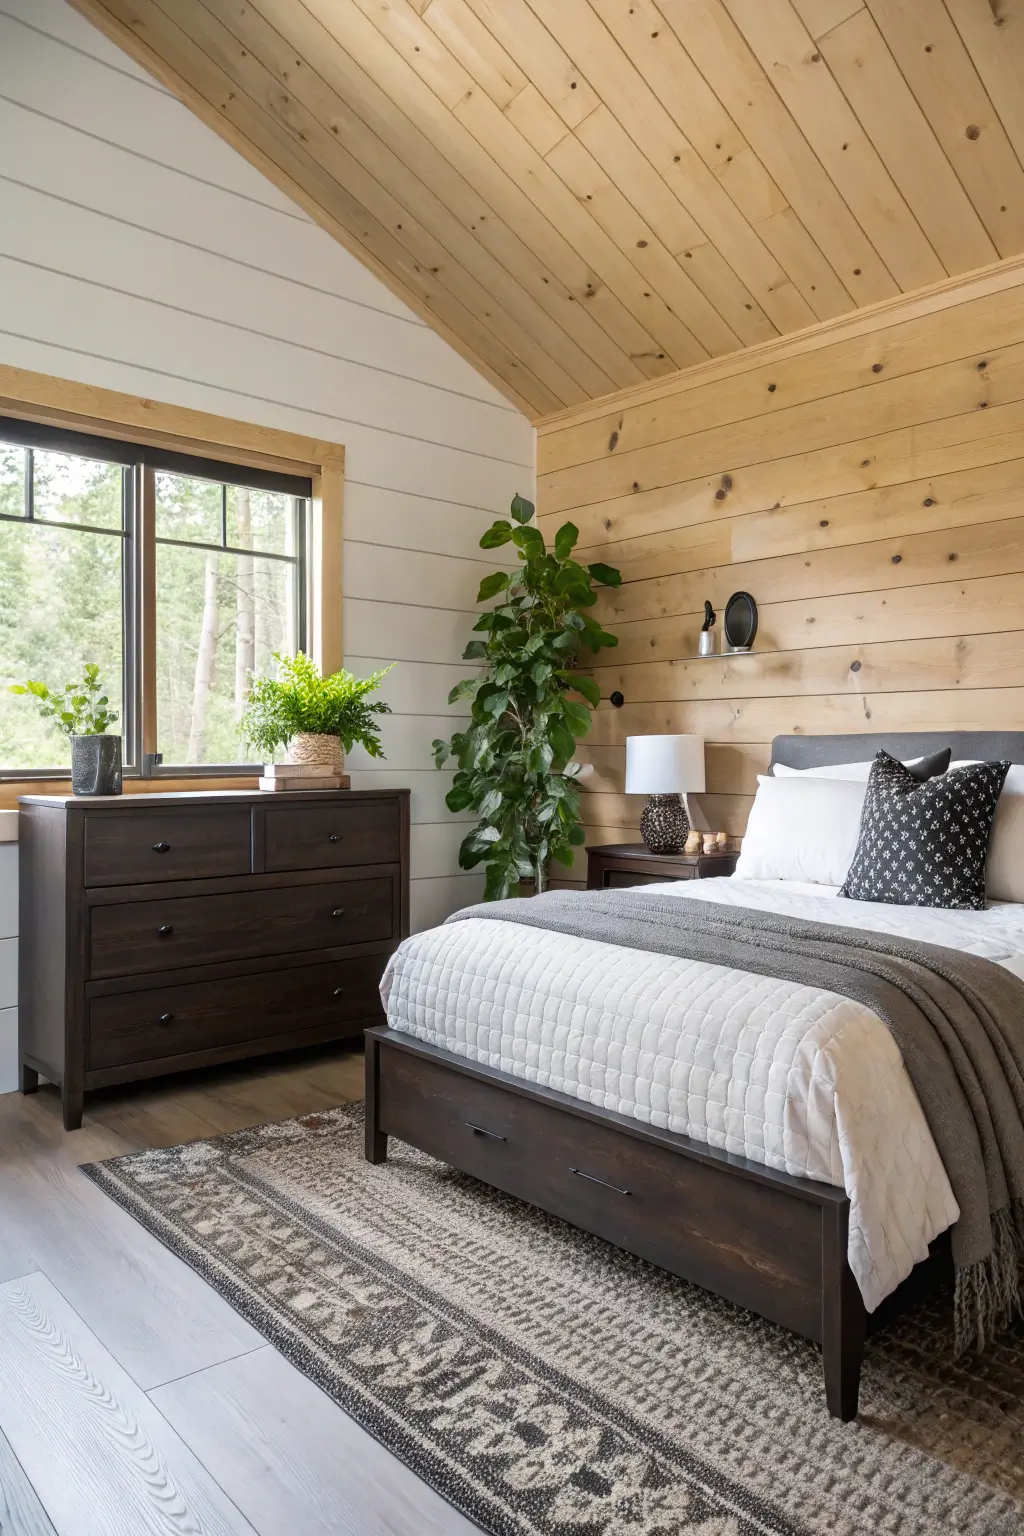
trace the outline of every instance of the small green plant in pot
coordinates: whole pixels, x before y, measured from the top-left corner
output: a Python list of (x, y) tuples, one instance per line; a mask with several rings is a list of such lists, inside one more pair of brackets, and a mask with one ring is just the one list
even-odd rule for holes
[(358, 743), (374, 758), (384, 758), (376, 716), (391, 713), (390, 706), (381, 701), (367, 702), (367, 696), (375, 691), (392, 667), (382, 668), (362, 680), (343, 669), (324, 678), (313, 660), (300, 651), (293, 658), (275, 653), (278, 677), (254, 676), (251, 680), (240, 725), (245, 741), (269, 762), (280, 748), (287, 748), (286, 762), (323, 765), (326, 771), (341, 772), (344, 753)]
[(122, 790), (122, 738), (108, 730), (118, 719), (100, 680), (98, 664), (90, 663), (85, 666), (82, 681), (66, 684), (63, 689), (52, 689), (42, 681), (32, 680), (10, 686), (10, 692), (34, 699), (43, 718), (50, 720), (60, 733), (70, 738), (72, 759), (72, 790), (77, 795), (99, 795), (120, 794)]
[(438, 768), (453, 758), (458, 767), (445, 802), (453, 813), (471, 808), (480, 818), (460, 847), (461, 867), (486, 866), (485, 900), (506, 897), (521, 881), (531, 881), (538, 893), (545, 888), (551, 861), (572, 865), (574, 847), (584, 843), (574, 756), (577, 739), (588, 731), (599, 700), (598, 683), (576, 669), (583, 655), (618, 643), (587, 611), (597, 602), (596, 586), (619, 586), (621, 573), (604, 563), (581, 564), (571, 557), (579, 535), (571, 521), (558, 528), (551, 550), (534, 522), (534, 504), (516, 495), (511, 504), (511, 520), (498, 519), (479, 541), (484, 550), (514, 544), (521, 568), (495, 572), (481, 581), (477, 602), (502, 599), (480, 616), (474, 628), (485, 638), (469, 641), (463, 659), (486, 662), (485, 670), (453, 688), (448, 702), (471, 701), (469, 728), (432, 744)]

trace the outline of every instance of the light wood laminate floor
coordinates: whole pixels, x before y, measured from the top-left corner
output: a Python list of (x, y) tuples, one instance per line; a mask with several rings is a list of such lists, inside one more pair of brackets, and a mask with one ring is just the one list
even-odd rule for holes
[(44, 1085), (36, 1096), (0, 1095), (0, 1536), (355, 1536), (467, 1536), (476, 1530), (353, 1422), (230, 1308), (217, 1294), (78, 1172), (78, 1164), (148, 1147), (171, 1145), (335, 1105), (362, 1096), (362, 1054), (358, 1048), (337, 1047), (90, 1095), (81, 1131), (63, 1132), (57, 1093)]

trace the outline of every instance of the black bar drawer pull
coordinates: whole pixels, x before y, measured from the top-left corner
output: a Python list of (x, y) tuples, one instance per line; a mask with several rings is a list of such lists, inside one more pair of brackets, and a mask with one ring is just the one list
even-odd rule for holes
[(344, 907), (340, 907), (332, 910), (332, 918), (339, 918), (343, 916), (345, 911)]
[(170, 847), (169, 843), (161, 841), (156, 843), (152, 847), (153, 851), (161, 854), (169, 851)]
[(471, 1122), (464, 1123), (475, 1133), (494, 1140), (504, 1142), (508, 1138)]
[(628, 1189), (619, 1187), (605, 1180), (589, 1174), (578, 1168), (571, 1166), (569, 1172), (586, 1180), (610, 1189), (625, 1196), (630, 1196), (632, 1192)]
[(174, 930), (173, 925), (167, 924), (163, 924), (158, 927), (157, 932), (159, 936), (169, 936), (173, 934)]
[(174, 1017), (173, 1012), (165, 1012), (159, 1016), (159, 1023), (163, 1025), (167, 1025), (171, 1023)]

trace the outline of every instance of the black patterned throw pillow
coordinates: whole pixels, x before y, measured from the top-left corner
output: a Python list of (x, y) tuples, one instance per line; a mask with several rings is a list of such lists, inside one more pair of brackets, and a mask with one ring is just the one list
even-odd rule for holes
[(1006, 762), (980, 763), (951, 771), (922, 783), (897, 760), (879, 750), (870, 773), (855, 856), (839, 895), (860, 901), (977, 910), (985, 909), (985, 864), (993, 816), (1010, 764)]

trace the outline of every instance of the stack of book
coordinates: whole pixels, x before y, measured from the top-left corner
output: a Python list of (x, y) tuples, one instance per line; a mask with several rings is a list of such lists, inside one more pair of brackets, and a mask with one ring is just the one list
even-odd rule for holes
[(264, 764), (263, 774), (259, 780), (259, 788), (266, 792), (281, 792), (303, 790), (346, 789), (350, 787), (349, 775), (331, 771), (327, 765), (314, 763), (296, 764)]

